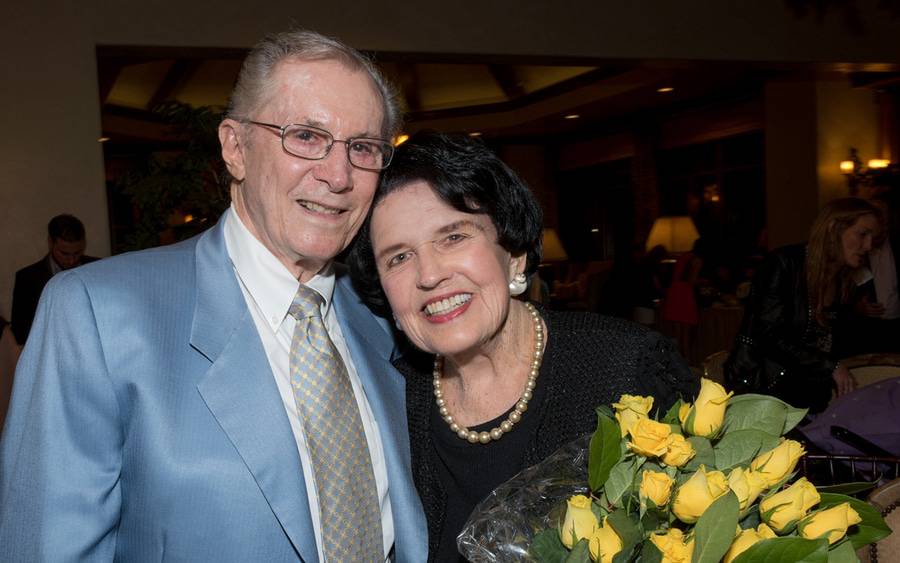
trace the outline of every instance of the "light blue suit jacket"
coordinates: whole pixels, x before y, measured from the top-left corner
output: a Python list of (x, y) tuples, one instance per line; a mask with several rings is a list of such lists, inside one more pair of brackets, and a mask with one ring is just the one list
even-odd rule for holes
[[(221, 223), (197, 238), (171, 246), (112, 258), (56, 275), (45, 290), (34, 326), (16, 373), (14, 392), (0, 448), (0, 561), (202, 561), (269, 562), (318, 560), (301, 463), (285, 410), (260, 340), (226, 253)], [(395, 530), (396, 561), (420, 562), (427, 558), (427, 535), (424, 516), (411, 479), (404, 381), (388, 362), (394, 346), (388, 328), (364, 307), (343, 274), (339, 273), (332, 302), (376, 419), (385, 452)]]

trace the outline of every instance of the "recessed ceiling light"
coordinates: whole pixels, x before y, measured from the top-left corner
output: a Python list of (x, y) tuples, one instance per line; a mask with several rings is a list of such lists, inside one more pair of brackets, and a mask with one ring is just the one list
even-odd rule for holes
[(482, 135), (482, 132), (478, 131), (474, 131), (467, 134), (471, 137), (478, 137)]
[(578, 114), (569, 114), (564, 116), (564, 119), (571, 120), (580, 118), (580, 115)]
[(98, 137), (98, 142), (103, 143), (104, 143), (110, 140), (110, 138), (108, 137), (100, 137), (99, 139)]
[(599, 233), (599, 228), (592, 228), (591, 231), (593, 233)]
[(662, 93), (666, 93), (674, 91), (673, 87), (666, 86), (668, 87), (661, 87), (657, 89), (657, 92)]

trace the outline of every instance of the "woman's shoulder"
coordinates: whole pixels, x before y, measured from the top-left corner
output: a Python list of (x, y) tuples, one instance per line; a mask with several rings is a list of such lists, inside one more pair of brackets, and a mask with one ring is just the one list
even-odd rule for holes
[(609, 341), (610, 339), (637, 342), (652, 338), (655, 333), (648, 328), (637, 323), (620, 318), (590, 312), (558, 311), (546, 309), (541, 310), (548, 325), (549, 332), (558, 339), (569, 341), (598, 340)]

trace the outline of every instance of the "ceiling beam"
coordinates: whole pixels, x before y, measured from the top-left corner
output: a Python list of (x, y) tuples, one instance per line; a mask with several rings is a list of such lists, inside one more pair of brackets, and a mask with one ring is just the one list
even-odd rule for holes
[(147, 103), (147, 109), (151, 110), (161, 103), (173, 98), (176, 93), (193, 75), (199, 67), (200, 61), (193, 59), (189, 60), (179, 59), (173, 63), (162, 80), (160, 84)]
[(504, 93), (508, 100), (513, 100), (518, 98), (527, 94), (516, 74), (513, 66), (507, 65), (491, 64), (487, 66), (492, 76)]

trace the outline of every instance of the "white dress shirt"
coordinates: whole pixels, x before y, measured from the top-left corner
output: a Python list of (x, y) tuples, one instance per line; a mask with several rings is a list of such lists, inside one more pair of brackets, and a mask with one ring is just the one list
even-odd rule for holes
[[(232, 206), (225, 213), (224, 235), (226, 246), (247, 305), (257, 329), (289, 419), (302, 464), (308, 499), (320, 559), (324, 560), (317, 490), (308, 446), (291, 389), (289, 364), (291, 342), (296, 321), (288, 312), (299, 285), (298, 281), (278, 259), (255, 238), (242, 222)], [(335, 280), (333, 269), (329, 266), (305, 284), (323, 297), (322, 315), (326, 328), (346, 367), (357, 402), (369, 449), (381, 510), (385, 559), (394, 541), (393, 521), (388, 489), (386, 464), (379, 431), (331, 303)]]

